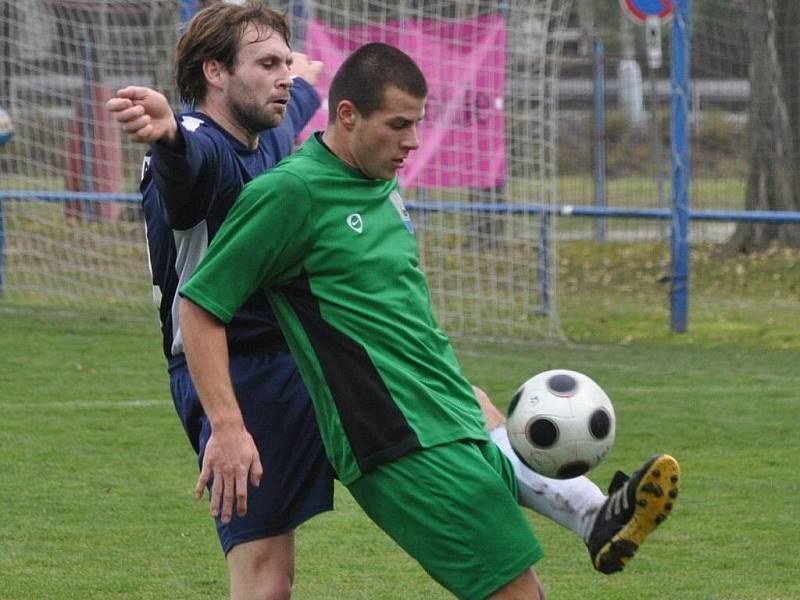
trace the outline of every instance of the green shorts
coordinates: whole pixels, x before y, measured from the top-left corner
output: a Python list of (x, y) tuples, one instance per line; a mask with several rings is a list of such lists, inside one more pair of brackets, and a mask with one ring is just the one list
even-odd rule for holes
[(542, 549), (525, 516), (517, 504), (517, 487), (511, 464), (494, 443), (464, 440), (417, 451), (368, 472), (349, 486), (350, 492), (369, 517), (419, 563), (434, 579), (459, 598), (479, 600), (487, 597), (523, 573), (543, 556)]

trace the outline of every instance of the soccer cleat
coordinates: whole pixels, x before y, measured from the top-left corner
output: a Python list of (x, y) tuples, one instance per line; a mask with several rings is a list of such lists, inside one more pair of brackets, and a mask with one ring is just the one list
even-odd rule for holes
[(653, 457), (639, 470), (630, 477), (619, 471), (614, 476), (609, 488), (609, 495), (599, 511), (587, 544), (594, 567), (603, 574), (611, 574), (622, 570), (649, 534), (669, 516), (676, 501), (680, 486), (680, 468), (677, 461), (670, 455), (662, 454)]

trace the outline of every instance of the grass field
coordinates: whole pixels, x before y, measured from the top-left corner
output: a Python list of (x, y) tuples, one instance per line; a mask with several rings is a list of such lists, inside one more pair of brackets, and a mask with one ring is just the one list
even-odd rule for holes
[[(0, 303), (0, 460), (5, 516), (0, 525), (0, 599), (154, 598), (161, 599), (226, 598), (226, 571), (204, 501), (195, 501), (191, 493), (196, 474), (193, 456), (170, 403), (156, 323), (152, 320), (119, 320), (92, 315), (83, 318)], [(505, 406), (517, 385), (534, 373), (551, 367), (570, 367), (593, 375), (610, 393), (618, 414), (617, 442), (609, 457), (591, 476), (604, 488), (615, 468), (633, 469), (655, 451), (668, 450), (682, 462), (685, 486), (672, 518), (654, 534), (624, 574), (608, 577), (592, 572), (584, 546), (576, 537), (531, 513), (531, 522), (545, 545), (546, 558), (536, 567), (552, 599), (623, 599), (786, 600), (800, 598), (796, 563), (800, 540), (798, 497), (800, 490), (795, 461), (800, 454), (800, 411), (797, 343), (778, 349), (754, 335), (751, 339), (697, 336), (690, 341), (599, 343), (586, 331), (581, 344), (525, 347), (458, 345), (467, 375)], [(436, 599), (449, 597), (363, 515), (343, 488), (337, 488), (336, 510), (311, 521), (298, 531), (296, 599)], [(609, 337), (613, 323), (604, 323), (604, 337)], [(579, 321), (566, 328), (584, 327)]]

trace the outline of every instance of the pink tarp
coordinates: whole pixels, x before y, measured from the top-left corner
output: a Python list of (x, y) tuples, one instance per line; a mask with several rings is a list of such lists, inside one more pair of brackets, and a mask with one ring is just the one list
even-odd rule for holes
[(391, 21), (382, 26), (373, 25), (336, 30), (312, 19), (306, 28), (305, 51), (311, 58), (324, 61), (326, 69), (315, 85), (323, 99), (323, 105), (303, 133), (303, 139), (312, 131), (324, 129), (327, 119), (327, 94), (332, 76), (350, 52), (367, 42), (382, 41), (400, 48), (416, 60), (428, 81), (429, 93), (425, 119), (420, 126), (421, 148), (414, 152), (400, 176), (403, 187), (497, 187), (505, 179), (505, 143), (503, 110), (506, 30), (504, 21), (500, 16), (488, 15), (469, 20), (453, 21), (412, 20), (405, 22)]

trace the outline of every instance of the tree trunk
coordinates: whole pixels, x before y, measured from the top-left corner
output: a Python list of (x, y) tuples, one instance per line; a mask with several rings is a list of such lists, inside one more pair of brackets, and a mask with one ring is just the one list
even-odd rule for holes
[[(800, 155), (800, 107), (798, 100), (800, 81), (800, 54), (796, 41), (800, 32), (800, 7), (796, 0), (767, 0), (745, 4), (749, 13), (746, 20), (751, 51), (749, 120), (750, 124), (750, 162), (745, 203), (746, 210), (775, 211), (800, 211)], [(758, 251), (776, 243), (800, 248), (800, 225), (790, 224), (740, 222), (727, 244), (728, 249), (738, 252)]]

